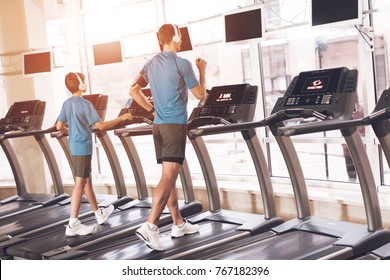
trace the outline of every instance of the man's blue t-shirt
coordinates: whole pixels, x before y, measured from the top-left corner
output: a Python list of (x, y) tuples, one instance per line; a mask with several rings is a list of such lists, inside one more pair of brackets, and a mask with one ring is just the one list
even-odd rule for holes
[(143, 77), (150, 85), (151, 90), (156, 113), (154, 121), (155, 124), (186, 124), (188, 117), (187, 107), (188, 101), (188, 90), (198, 85), (199, 81), (196, 77), (191, 64), (188, 60), (177, 56), (176, 52), (164, 51), (155, 56), (143, 66)]
[(90, 101), (78, 96), (70, 96), (63, 104), (58, 120), (60, 122), (67, 122), (69, 131), (68, 134), (69, 144), (70, 150), (72, 155), (92, 155), (93, 142), (92, 135), (92, 127), (94, 123), (101, 121), (101, 120), (98, 114)]

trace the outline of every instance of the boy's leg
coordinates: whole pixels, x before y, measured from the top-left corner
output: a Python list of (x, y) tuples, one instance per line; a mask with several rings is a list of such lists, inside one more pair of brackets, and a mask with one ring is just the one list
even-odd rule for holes
[(91, 207), (94, 212), (98, 210), (99, 208), (97, 202), (96, 196), (93, 189), (91, 175), (88, 175), (90, 176), (86, 179), (86, 183), (84, 189), (86, 196)]
[(78, 218), (80, 206), (82, 198), (83, 193), (84, 191), (84, 187), (86, 183), (86, 178), (76, 177), (78, 176), (76, 176), (74, 189), (73, 189), (71, 197), (71, 206), (70, 217), (73, 218)]
[(89, 226), (82, 224), (78, 219), (79, 211), (83, 193), (83, 190), (86, 182), (86, 178), (76, 176), (76, 181), (74, 189), (72, 193), (71, 200), (71, 204), (69, 224), (66, 228), (65, 234), (68, 236), (87, 235), (93, 232), (94, 228), (93, 226)]
[(72, 194), (71, 198), (70, 217), (68, 226), (66, 226), (65, 234), (68, 236), (87, 235), (93, 232), (94, 228), (93, 226), (84, 225), (78, 220), (80, 205), (82, 200), (82, 196), (84, 192), (84, 188), (87, 182), (89, 172), (88, 171), (88, 165), (86, 162), (90, 161), (90, 156), (72, 156), (75, 172), (75, 185)]
[(114, 205), (109, 205), (109, 206), (103, 209), (99, 208), (94, 190), (93, 189), (92, 180), (91, 175), (87, 178), (84, 190), (90, 205), (92, 209), (93, 210), (98, 224), (103, 224), (108, 220), (109, 216), (113, 213), (114, 209)]

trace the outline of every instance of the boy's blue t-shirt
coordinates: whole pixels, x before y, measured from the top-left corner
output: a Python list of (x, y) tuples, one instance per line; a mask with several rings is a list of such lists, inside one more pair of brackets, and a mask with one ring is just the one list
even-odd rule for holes
[(67, 121), (69, 130), (68, 135), (70, 151), (72, 155), (92, 155), (93, 148), (92, 129), (93, 124), (102, 120), (101, 119), (90, 101), (78, 96), (72, 96), (64, 102), (59, 116), (58, 121), (66, 123)]
[(155, 56), (143, 66), (143, 78), (150, 84), (156, 113), (154, 120), (154, 124), (186, 124), (188, 117), (187, 107), (188, 101), (188, 90), (198, 85), (199, 82), (193, 70), (191, 63), (186, 59), (177, 56), (176, 52), (164, 51)]

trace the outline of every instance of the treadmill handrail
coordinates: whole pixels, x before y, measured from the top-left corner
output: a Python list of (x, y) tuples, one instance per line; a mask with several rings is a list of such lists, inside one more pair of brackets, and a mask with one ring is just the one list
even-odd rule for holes
[(210, 135), (226, 133), (241, 131), (247, 130), (253, 128), (264, 126), (258, 122), (242, 122), (244, 123), (234, 124), (229, 124), (228, 126), (224, 125), (225, 126), (217, 125), (215, 126), (198, 128), (189, 130), (188, 135), (190, 139), (195, 138), (199, 136)]
[(65, 134), (61, 131), (54, 131), (56, 132), (51, 132), (50, 134), (51, 138), (61, 138), (65, 136), (69, 136)]
[(144, 126), (134, 127), (127, 127), (114, 130), (114, 134), (117, 135), (121, 135), (122, 137), (133, 136), (137, 136), (148, 135), (152, 133), (152, 129), (153, 125), (142, 125)]
[(300, 124), (298, 125), (281, 127), (277, 128), (277, 134), (280, 136), (289, 136), (320, 132), (335, 130), (338, 130), (346, 128), (358, 126), (365, 125), (365, 122), (363, 118), (360, 119), (344, 120), (337, 119), (325, 121), (321, 121), (305, 124)]
[(145, 117), (139, 116), (133, 116), (133, 120), (139, 120), (150, 125), (153, 124), (153, 121)]
[(50, 126), (52, 127), (46, 128), (48, 129), (34, 130), (16, 131), (7, 133), (2, 134), (2, 138), (6, 139), (17, 138), (21, 137), (32, 136), (40, 134), (46, 134), (55, 132), (57, 130), (55, 126)]
[(311, 109), (299, 108), (290, 109), (282, 110), (272, 114), (260, 121), (254, 122), (245, 122), (237, 124), (230, 124), (228, 129), (225, 127), (218, 126), (202, 128), (192, 129), (189, 131), (188, 135), (190, 138), (205, 135), (225, 133), (237, 131), (243, 131), (248, 129), (267, 126), (274, 123), (283, 121), (289, 119), (297, 118), (302, 117), (306, 118), (309, 117), (315, 117), (319, 119), (323, 120), (327, 119), (327, 116), (317, 111)]
[(194, 118), (188, 121), (188, 125), (191, 126), (193, 122), (197, 121), (198, 120), (217, 120), (221, 122), (222, 124), (226, 124), (227, 125), (231, 124), (231, 122), (221, 117), (213, 116), (200, 116), (195, 118)]
[(390, 118), (390, 107), (388, 107), (375, 112), (373, 112), (369, 115), (365, 117), (364, 116), (364, 120), (365, 124), (369, 124), (373, 122), (373, 121), (380, 120), (385, 120)]
[(277, 131), (278, 135), (283, 136), (288, 136), (325, 131), (336, 130), (356, 126), (368, 125), (375, 121), (381, 120), (385, 120), (390, 118), (390, 108), (385, 108), (378, 111), (373, 112), (369, 115), (365, 117), (356, 119), (348, 120), (333, 120), (325, 122), (319, 122), (302, 125), (302, 124), (294, 126), (279, 127)]

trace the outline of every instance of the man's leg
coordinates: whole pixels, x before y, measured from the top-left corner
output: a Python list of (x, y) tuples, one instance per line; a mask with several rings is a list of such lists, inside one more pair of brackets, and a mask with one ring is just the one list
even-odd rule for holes
[[(169, 201), (172, 207), (177, 209), (172, 211), (178, 212), (177, 195), (175, 191), (176, 181), (178, 176), (180, 165), (179, 163), (171, 162), (162, 162), (162, 175), (160, 180), (152, 196), (152, 204), (151, 211), (148, 218), (148, 222), (157, 225), (163, 210)], [(174, 201), (172, 201), (176, 199), (176, 207)], [(172, 192), (174, 194), (172, 197)]]
[(176, 185), (171, 191), (167, 204), (167, 206), (169, 210), (173, 220), (173, 223), (176, 225), (182, 224), (183, 223), (183, 219), (180, 212), (179, 208), (177, 192)]

